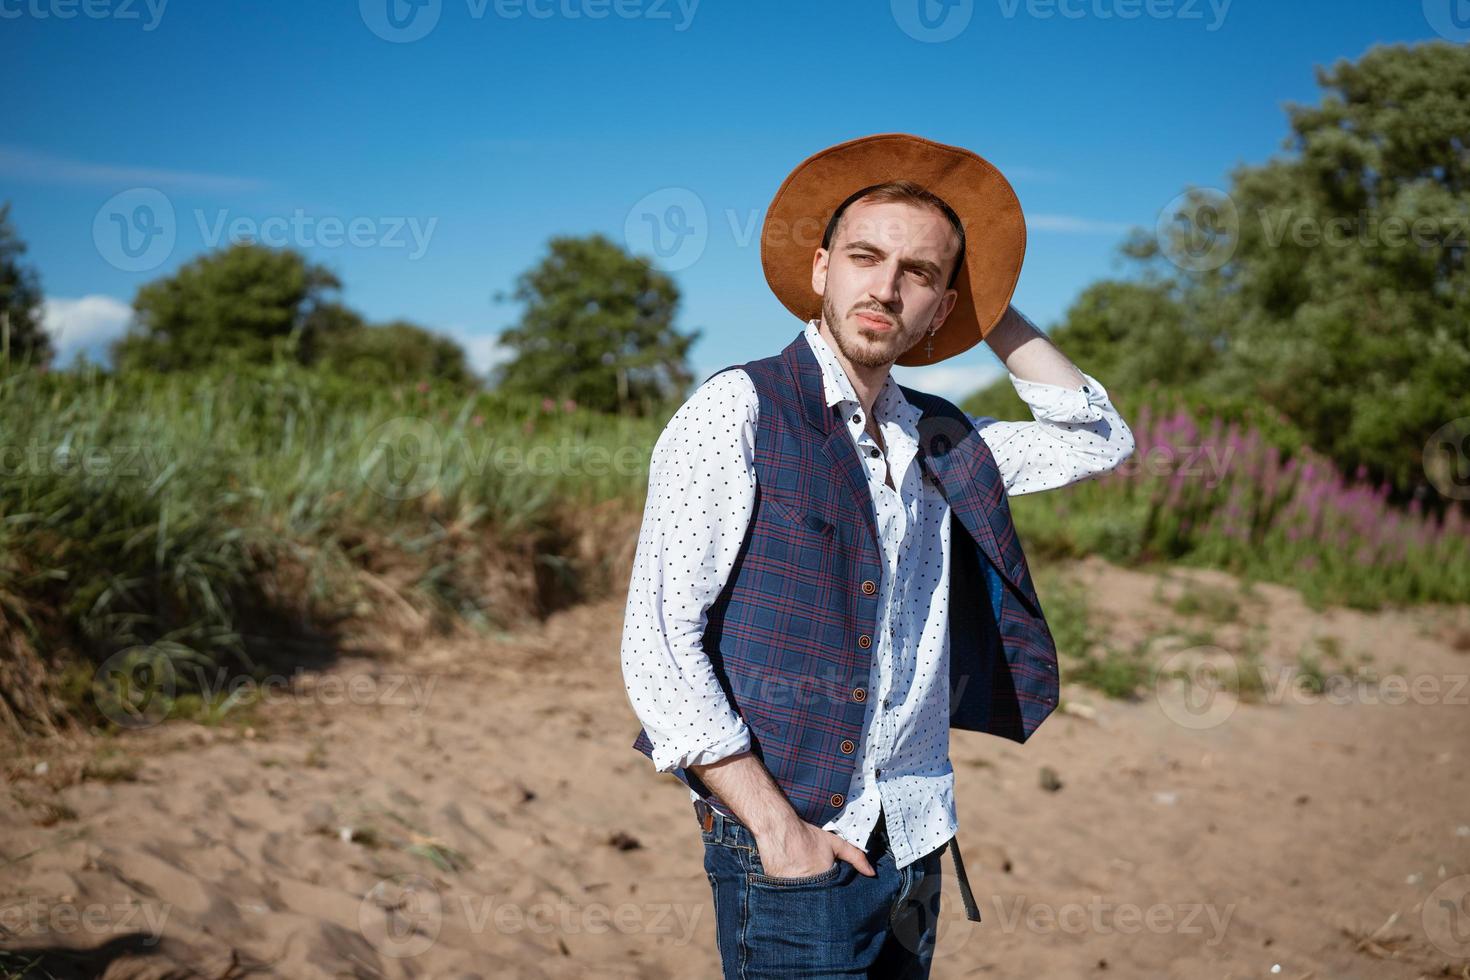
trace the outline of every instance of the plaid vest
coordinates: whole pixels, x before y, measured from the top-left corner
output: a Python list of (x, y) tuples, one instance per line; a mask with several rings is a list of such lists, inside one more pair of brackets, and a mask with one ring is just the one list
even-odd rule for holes
[[(750, 729), (753, 748), (802, 819), (820, 827), (839, 813), (851, 784), (863, 726), (874, 640), (880, 619), (877, 594), (883, 564), (867, 474), (846, 425), (826, 403), (820, 366), (801, 333), (778, 354), (721, 369), (743, 368), (760, 396), (754, 460), (758, 487), (752, 518), (726, 585), (708, 611), (702, 645), (730, 702)], [(899, 386), (906, 399), (921, 410), (917, 462), (951, 505), (951, 544), (949, 640), (951, 728), (986, 732), (1023, 743), (1056, 706), (1059, 691), (1056, 652), (1015, 530), (1001, 476), (989, 448), (964, 412), (943, 398)], [(724, 814), (730, 810), (694, 773), (679, 767), (673, 774)], [(651, 758), (653, 746), (642, 728), (632, 746)]]

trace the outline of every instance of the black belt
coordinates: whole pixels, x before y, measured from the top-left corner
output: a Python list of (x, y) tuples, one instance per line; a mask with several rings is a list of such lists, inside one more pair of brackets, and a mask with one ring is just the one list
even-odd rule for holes
[[(939, 850), (948, 849), (952, 856), (952, 860), (966, 913), (967, 920), (981, 922), (981, 916), (970, 885), (959, 849), (956, 835), (940, 846)], [(712, 830), (714, 809), (702, 800), (694, 800), (694, 808), (704, 830)], [(883, 812), (880, 808), (880, 817), (869, 837), (870, 851), (875, 840), (887, 842), (886, 821)], [(735, 819), (726, 815), (725, 819), (738, 823)]]

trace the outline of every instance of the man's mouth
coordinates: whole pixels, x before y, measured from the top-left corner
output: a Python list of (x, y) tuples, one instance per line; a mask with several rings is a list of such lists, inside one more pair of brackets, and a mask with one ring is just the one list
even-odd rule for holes
[(867, 312), (859, 312), (856, 315), (859, 320), (871, 329), (880, 330), (889, 330), (893, 328), (893, 324), (891, 320), (878, 314)]

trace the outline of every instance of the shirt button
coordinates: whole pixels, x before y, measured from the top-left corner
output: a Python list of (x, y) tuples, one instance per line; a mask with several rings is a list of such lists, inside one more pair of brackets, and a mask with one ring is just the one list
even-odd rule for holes
[(851, 754), (855, 748), (855, 743), (851, 740), (843, 740), (840, 744), (840, 750), (845, 754)]
[(861, 688), (855, 688), (852, 692), (852, 699), (856, 702), (863, 702), (866, 698), (866, 693), (865, 689), (860, 687)]
[(875, 778), (881, 777), (882, 772), (881, 768), (875, 768), (874, 773)]
[(860, 648), (868, 649), (871, 645), (871, 636), (867, 634), (863, 634), (858, 637), (858, 644)]
[(876, 590), (876, 584), (871, 580), (864, 580), (861, 585), (862, 590), (865, 594), (870, 595), (874, 594)]
[(830, 799), (830, 802), (833, 807), (841, 807), (843, 804), (845, 799), (842, 793), (833, 793)]
[(871, 448), (869, 452), (871, 457), (877, 457), (880, 455), (880, 451), (876, 448)]
[(855, 413), (852, 417), (852, 422), (857, 423), (861, 423), (862, 419), (861, 413)]

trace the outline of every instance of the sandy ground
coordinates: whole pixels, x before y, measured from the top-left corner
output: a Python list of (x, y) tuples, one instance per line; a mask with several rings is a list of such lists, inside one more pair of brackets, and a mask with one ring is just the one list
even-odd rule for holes
[[(617, 649), (623, 603), (610, 600), (561, 613), (536, 630), (494, 640), (449, 640), (386, 657), (351, 657), (268, 704), (213, 726), (176, 722), (111, 738), (3, 747), (8, 783), (0, 793), (0, 975), (70, 976), (497, 977), (718, 977), (712, 910), (696, 823), (682, 787), (629, 747), (638, 727), (621, 687)], [(946, 879), (934, 977), (1363, 978), (1470, 977), (1470, 649), (1467, 610), (1313, 613), (1289, 590), (1265, 586), (1222, 617), (1180, 615), (1171, 602), (1185, 578), (1222, 592), (1235, 587), (1220, 575), (1174, 572), (1171, 581), (1086, 561), (1067, 573), (1090, 588), (1099, 630), (1121, 644), (1183, 632), (1181, 644), (1239, 652), (1254, 634), (1273, 679), (1306, 648), (1330, 648), (1418, 684), (1402, 696), (1392, 680), (1310, 697), (1269, 687), (1264, 700), (1188, 699), (1172, 681), (1129, 703), (1068, 684), (1065, 705), (1025, 746), (958, 731), (953, 741), (963, 850), (985, 921), (966, 923), (953, 880)]]

